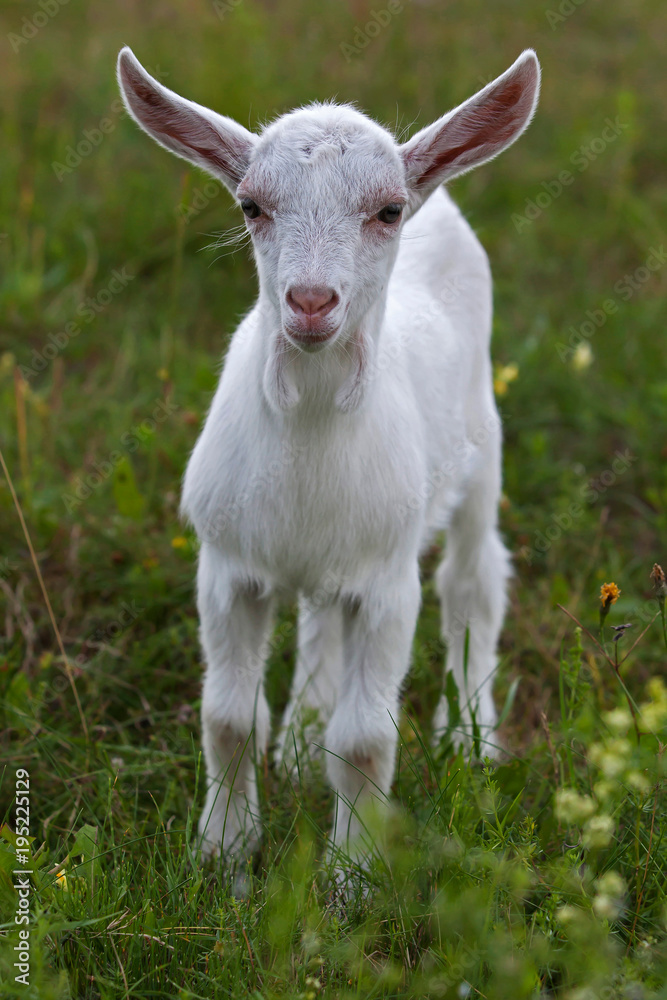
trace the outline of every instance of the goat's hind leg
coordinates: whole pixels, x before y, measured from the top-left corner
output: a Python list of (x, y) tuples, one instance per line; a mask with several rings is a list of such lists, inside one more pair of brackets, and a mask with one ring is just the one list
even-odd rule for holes
[(286, 768), (293, 779), (300, 770), (302, 762), (306, 765), (322, 755), (317, 745), (321, 745), (326, 726), (332, 714), (338, 697), (343, 669), (343, 620), (340, 605), (331, 603), (321, 606), (302, 598), (299, 607), (297, 659), (289, 702), (285, 710), (277, 744), (276, 756), (279, 767)]
[[(447, 533), (445, 557), (436, 574), (436, 584), (441, 603), (443, 637), (447, 645), (446, 674), (451, 672), (458, 690), (460, 717), (457, 729), (463, 743), (469, 746), (473, 738), (473, 715), (479, 731), (482, 755), (494, 756), (498, 749), (493, 734), (497, 719), (492, 693), (493, 677), (496, 667), (496, 648), (505, 613), (507, 580), (510, 574), (509, 556), (497, 529), (497, 507), (500, 491), (499, 456), (500, 440), (491, 445), (470, 484), (465, 499), (455, 513)], [(450, 722), (447, 698), (443, 695), (435, 714), (434, 729), (436, 739), (440, 738)]]
[(417, 559), (413, 563), (398, 566), (383, 579), (378, 578), (350, 604), (343, 605), (344, 627), (344, 675), (339, 699), (325, 736), (327, 773), (336, 794), (335, 812), (331, 843), (332, 858), (336, 859), (339, 848), (363, 865), (374, 847), (367, 837), (364, 822), (369, 809), (384, 809), (393, 777), (397, 742), (401, 686), (409, 666), (411, 648), (421, 596)]
[(207, 776), (207, 796), (199, 827), (203, 854), (209, 857), (221, 852), (230, 859), (243, 859), (251, 853), (260, 837), (255, 763), (267, 749), (270, 724), (269, 711), (263, 688), (264, 665), (272, 602), (258, 587), (234, 577), (222, 555), (209, 545), (202, 545), (198, 573), (198, 605), (201, 623), (201, 639), (206, 661), (202, 700), (202, 734)]

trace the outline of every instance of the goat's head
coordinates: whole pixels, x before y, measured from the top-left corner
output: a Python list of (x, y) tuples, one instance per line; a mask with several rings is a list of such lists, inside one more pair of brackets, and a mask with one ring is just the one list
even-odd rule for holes
[(350, 106), (314, 105), (284, 115), (256, 136), (232, 120), (177, 96), (148, 75), (127, 47), (119, 55), (118, 74), (121, 91), (130, 114), (157, 142), (223, 181), (240, 203), (251, 235), (263, 293), (273, 305), (281, 330), (291, 343), (304, 350), (319, 350), (342, 336), (352, 336), (373, 303), (382, 300), (396, 254), (403, 221), (420, 207), (439, 184), (494, 157), (516, 139), (529, 123), (537, 102), (540, 74), (538, 61), (531, 49), (524, 52), (508, 71), (463, 104), (400, 145), (390, 133)]

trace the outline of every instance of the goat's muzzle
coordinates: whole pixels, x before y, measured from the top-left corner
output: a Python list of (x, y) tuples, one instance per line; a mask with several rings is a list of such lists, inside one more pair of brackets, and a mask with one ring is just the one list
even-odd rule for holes
[(334, 337), (340, 324), (333, 314), (340, 301), (340, 297), (334, 289), (320, 286), (293, 286), (286, 292), (285, 332), (292, 341), (303, 347), (318, 347)]

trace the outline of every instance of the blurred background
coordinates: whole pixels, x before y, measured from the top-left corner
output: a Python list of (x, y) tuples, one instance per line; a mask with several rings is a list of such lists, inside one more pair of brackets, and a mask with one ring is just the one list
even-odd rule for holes
[[(647, 622), (651, 564), (667, 558), (667, 372), (665, 364), (667, 149), (664, 108), (667, 22), (661, 0), (528, 0), (517, 2), (306, 0), (163, 0), (158, 4), (3, 0), (0, 10), (0, 444), (26, 518), (89, 723), (101, 747), (164, 745), (165, 733), (183, 748), (195, 734), (200, 672), (193, 593), (195, 540), (176, 519), (180, 478), (210, 401), (229, 336), (256, 293), (256, 279), (247, 249), (222, 253), (210, 244), (242, 220), (222, 186), (156, 147), (121, 111), (115, 79), (116, 52), (127, 43), (150, 73), (180, 94), (254, 127), (295, 106), (316, 99), (351, 100), (402, 137), (427, 124), (505, 70), (525, 47), (535, 47), (543, 67), (541, 105), (529, 131), (504, 156), (452, 184), (451, 190), (490, 255), (495, 280), (494, 363), (506, 438), (502, 527), (514, 555), (516, 573), (496, 689), (499, 705), (515, 694), (504, 727), (514, 749), (530, 741), (558, 686), (558, 652), (569, 624), (555, 604), (562, 603), (594, 624), (601, 582), (614, 580), (621, 589), (616, 621)], [(78, 717), (5, 475), (0, 477), (0, 697), (8, 713), (29, 702), (32, 714), (76, 735)], [(408, 689), (408, 709), (426, 725), (442, 681), (442, 652), (430, 575), (436, 554), (425, 562), (425, 602)], [(269, 693), (277, 712), (285, 700), (293, 650), (293, 608), (284, 609), (270, 660)], [(654, 673), (660, 652), (649, 645), (639, 671)]]

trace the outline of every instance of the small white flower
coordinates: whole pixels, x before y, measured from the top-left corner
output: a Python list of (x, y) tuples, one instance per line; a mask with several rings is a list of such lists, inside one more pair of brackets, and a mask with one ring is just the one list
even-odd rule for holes
[(583, 831), (583, 845), (587, 848), (601, 848), (607, 846), (611, 841), (614, 829), (614, 822), (610, 816), (602, 815), (594, 816), (585, 823)]
[(590, 749), (589, 754), (590, 761), (599, 767), (607, 779), (620, 779), (625, 769), (632, 750), (630, 743), (627, 739), (616, 737), (605, 744), (601, 743), (594, 744)]
[(570, 924), (579, 919), (581, 915), (581, 911), (577, 907), (567, 904), (560, 907), (556, 910), (554, 915), (556, 920), (560, 923), (564, 925)]
[(641, 793), (647, 793), (650, 787), (650, 783), (644, 774), (637, 770), (630, 770), (625, 777), (626, 784), (631, 788)]
[(596, 812), (596, 802), (589, 796), (582, 796), (571, 788), (558, 789), (556, 796), (556, 817), (563, 822), (578, 825), (582, 824)]
[(596, 883), (596, 895), (593, 901), (593, 910), (599, 918), (611, 921), (617, 918), (623, 912), (626, 889), (626, 883), (617, 872), (609, 871), (599, 878)]
[(574, 351), (571, 361), (572, 366), (575, 371), (584, 371), (592, 364), (594, 357), (590, 344), (586, 341), (582, 341), (577, 346)]
[(616, 787), (610, 782), (604, 779), (597, 782), (594, 786), (594, 791), (596, 796), (599, 801), (605, 801), (611, 799), (616, 789)]
[(596, 887), (597, 891), (607, 893), (617, 897), (622, 897), (626, 891), (626, 884), (623, 878), (617, 872), (610, 870), (600, 877), (596, 882)]
[(594, 911), (599, 918), (606, 919), (610, 921), (616, 919), (622, 911), (622, 906), (617, 899), (606, 894), (599, 894), (594, 898), (592, 906)]
[(609, 728), (615, 733), (620, 736), (626, 735), (632, 724), (632, 718), (630, 712), (625, 708), (620, 707), (608, 712), (604, 714), (604, 720)]
[(653, 703), (646, 703), (641, 706), (640, 725), (643, 729), (653, 733), (658, 733), (665, 727), (666, 717), (665, 709), (661, 705)]
[(597, 762), (605, 777), (611, 780), (620, 778), (623, 772), (625, 765), (623, 758), (612, 752), (607, 752), (602, 754)]
[(667, 725), (667, 689), (662, 678), (654, 677), (647, 683), (647, 689), (650, 700), (642, 703), (640, 707), (641, 716), (640, 721), (641, 727), (651, 732), (658, 733)]

